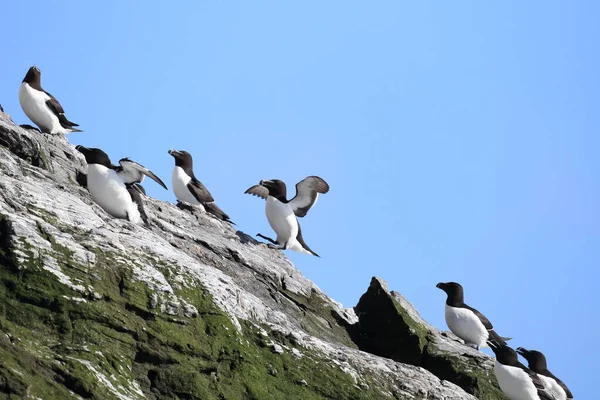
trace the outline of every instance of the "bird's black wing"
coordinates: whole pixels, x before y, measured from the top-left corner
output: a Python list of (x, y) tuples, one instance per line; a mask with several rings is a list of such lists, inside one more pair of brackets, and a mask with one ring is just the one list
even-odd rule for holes
[(319, 193), (324, 194), (329, 191), (329, 185), (321, 178), (317, 176), (310, 176), (296, 184), (296, 196), (288, 202), (289, 203), (297, 217), (304, 217), (311, 208), (316, 204)]
[(560, 379), (556, 378), (557, 383), (562, 387), (565, 392), (567, 396), (567, 399), (573, 399), (573, 395), (571, 391), (568, 388)]
[(142, 195), (142, 191), (138, 187), (138, 185), (134, 183), (135, 184), (127, 184), (126, 187), (133, 201), (136, 205), (143, 221), (149, 227), (149, 220), (147, 215), (143, 206)]
[(564, 382), (563, 382), (548, 370), (546, 369), (547, 370), (543, 371), (543, 375), (544, 375), (555, 380), (559, 385), (565, 392), (567, 396), (567, 399), (572, 399), (573, 395)]
[(540, 400), (555, 400), (554, 396), (547, 391), (547, 389), (539, 375), (518, 361), (514, 366), (519, 368), (526, 372), (529, 377), (537, 390), (538, 394)]
[(474, 308), (471, 307), (465, 304), (464, 303), (464, 308), (468, 309), (474, 313), (480, 320), (488, 331), (493, 329), (493, 325), (492, 324), (484, 315)]
[(198, 180), (194, 176), (187, 185), (187, 186), (192, 195), (202, 204), (206, 203), (210, 203), (215, 202), (211, 194), (205, 186)]
[(65, 112), (63, 108), (56, 98), (48, 92), (44, 91), (44, 93), (48, 95), (50, 99), (46, 101), (46, 104), (51, 111), (57, 116), (61, 125), (62, 126), (67, 129), (72, 129), (76, 131), (80, 131), (80, 130), (72, 128), (80, 125), (68, 120), (64, 114)]
[(265, 187), (260, 185), (254, 185), (245, 191), (245, 194), (249, 194), (260, 197), (260, 198), (265, 199), (267, 198), (269, 194), (269, 190)]

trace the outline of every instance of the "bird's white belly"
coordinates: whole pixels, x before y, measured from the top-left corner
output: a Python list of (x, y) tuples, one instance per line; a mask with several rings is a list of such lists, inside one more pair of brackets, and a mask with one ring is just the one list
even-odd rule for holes
[(518, 367), (506, 366), (495, 360), (494, 371), (500, 387), (503, 392), (511, 400), (539, 400), (536, 388), (527, 373)]
[(456, 307), (452, 307), (446, 304), (445, 307), (445, 317), (447, 325), (452, 332), (468, 344), (474, 344), (480, 347), (485, 347), (489, 334), (486, 328), (476, 315), (471, 311), (467, 309)]
[(69, 133), (60, 124), (57, 116), (50, 110), (45, 102), (51, 98), (43, 92), (33, 89), (27, 83), (23, 82), (20, 87), (19, 92), (19, 102), (24, 112), (30, 120), (36, 124), (40, 129), (54, 134), (59, 133)]
[(184, 202), (196, 205), (199, 205), (200, 203), (193, 195), (190, 191), (187, 186), (191, 179), (185, 172), (181, 167), (175, 166), (172, 173), (172, 187), (177, 199), (181, 202)]
[(554, 396), (555, 400), (565, 400), (567, 399), (567, 395), (563, 388), (553, 379), (549, 377), (543, 375), (539, 375), (540, 377), (544, 381), (544, 385), (547, 387), (549, 392)]
[(137, 206), (132, 200), (131, 196), (119, 176), (112, 170), (100, 165), (94, 164), (88, 166), (88, 188), (93, 200), (105, 210), (109, 214), (117, 218), (128, 218), (131, 222), (138, 223), (142, 220)]
[(266, 203), (266, 213), (268, 221), (271, 227), (277, 233), (277, 242), (282, 246), (288, 245), (288, 248), (292, 246), (296, 240), (298, 232), (298, 223), (295, 215), (291, 207), (288, 203), (283, 203), (271, 196), (268, 196)]

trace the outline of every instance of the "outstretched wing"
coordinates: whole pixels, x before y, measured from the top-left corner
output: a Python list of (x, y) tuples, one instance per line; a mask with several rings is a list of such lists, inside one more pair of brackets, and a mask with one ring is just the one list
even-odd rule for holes
[(265, 199), (267, 198), (269, 194), (269, 190), (265, 187), (260, 185), (254, 185), (245, 191), (245, 194), (250, 194)]
[(296, 184), (296, 196), (288, 202), (298, 217), (304, 217), (311, 208), (316, 204), (319, 194), (326, 194), (329, 190), (329, 185), (321, 178), (317, 176), (310, 176)]
[(124, 158), (119, 160), (120, 168), (116, 171), (126, 184), (137, 183), (141, 183), (143, 180), (145, 175), (149, 177), (155, 181), (164, 188), (168, 190), (164, 182), (153, 173), (142, 165), (128, 158)]
[[(65, 112), (63, 108), (56, 98), (49, 93), (45, 91), (43, 92), (50, 98), (46, 102), (46, 104), (51, 111), (57, 116), (61, 125), (65, 128), (69, 129), (73, 129), (73, 127), (80, 126), (75, 123), (68, 120), (64, 114)], [(78, 129), (74, 129), (75, 131), (79, 131)]]
[(215, 202), (211, 194), (208, 190), (200, 181), (193, 177), (187, 185), (188, 188), (192, 195), (201, 203), (208, 203)]

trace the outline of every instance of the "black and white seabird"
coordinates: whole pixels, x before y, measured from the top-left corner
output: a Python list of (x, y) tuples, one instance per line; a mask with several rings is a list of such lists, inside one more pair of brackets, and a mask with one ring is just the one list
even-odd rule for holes
[(32, 66), (28, 71), (19, 89), (19, 99), (21, 107), (28, 118), (38, 126), (43, 133), (56, 134), (67, 134), (73, 132), (81, 132), (83, 131), (74, 127), (80, 126), (68, 120), (64, 113), (65, 111), (57, 99), (43, 89), (41, 85), (41, 72), (36, 66)]
[(278, 179), (270, 180), (261, 180), (259, 184), (251, 187), (245, 193), (257, 196), (266, 199), (266, 215), (270, 225), (277, 235), (278, 239), (274, 240), (261, 234), (256, 235), (278, 245), (281, 250), (291, 249), (298, 252), (319, 256), (307, 246), (303, 239), (301, 229), (297, 217), (304, 217), (311, 208), (316, 204), (319, 194), (326, 194), (329, 190), (329, 185), (321, 178), (317, 176), (310, 176), (296, 184), (296, 196), (288, 201), (286, 197), (286, 186), (284, 182)]
[(464, 340), (466, 345), (479, 349), (483, 347), (487, 347), (486, 342), (490, 339), (503, 343), (509, 339), (500, 337), (493, 329), (492, 323), (482, 314), (477, 310), (464, 303), (464, 294), (462, 286), (458, 283), (454, 282), (440, 282), (435, 286), (447, 293), (447, 299), (445, 305), (445, 319), (449, 328), (455, 335)]
[(172, 173), (172, 182), (173, 190), (179, 202), (183, 203), (187, 203), (198, 206), (203, 210), (223, 221), (233, 223), (227, 214), (217, 206), (210, 192), (195, 176), (193, 169), (193, 161), (192, 157), (187, 151), (170, 149), (168, 153), (175, 158), (175, 166)]
[(494, 366), (494, 372), (502, 392), (511, 400), (556, 400), (549, 390), (540, 376), (519, 362), (517, 352), (505, 344), (501, 344), (494, 341), (489, 341), (488, 344), (495, 354), (496, 358)]
[(516, 352), (524, 357), (528, 362), (528, 368), (538, 374), (545, 382), (551, 393), (555, 396), (556, 400), (562, 400), (573, 399), (573, 395), (566, 385), (558, 378), (551, 373), (548, 369), (546, 359), (543, 353), (535, 350), (528, 350), (521, 347), (517, 347)]
[(113, 217), (126, 219), (137, 224), (142, 221), (148, 226), (148, 218), (144, 210), (141, 195), (145, 193), (140, 184), (146, 175), (168, 190), (165, 184), (152, 172), (140, 164), (127, 158), (120, 159), (119, 166), (113, 165), (105, 152), (97, 148), (89, 148), (79, 145), (75, 148), (84, 155), (88, 165), (87, 186), (94, 201)]

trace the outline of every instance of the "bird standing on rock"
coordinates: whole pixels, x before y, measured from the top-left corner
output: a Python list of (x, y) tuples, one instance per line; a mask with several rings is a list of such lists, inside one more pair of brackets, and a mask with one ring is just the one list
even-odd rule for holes
[(528, 362), (528, 367), (542, 378), (545, 382), (550, 391), (555, 396), (556, 400), (564, 400), (573, 399), (573, 395), (566, 385), (558, 378), (551, 373), (548, 369), (546, 359), (543, 353), (535, 350), (527, 350), (521, 347), (517, 347), (516, 352), (524, 357)]
[(487, 346), (486, 342), (490, 339), (503, 343), (508, 339), (500, 337), (494, 330), (491, 322), (480, 312), (464, 303), (464, 294), (463, 287), (458, 283), (454, 282), (440, 283), (435, 286), (447, 293), (447, 298), (445, 308), (445, 320), (450, 330), (457, 336), (466, 342), (465, 344), (479, 349)]
[(269, 224), (277, 235), (278, 239), (274, 240), (261, 234), (256, 235), (276, 245), (282, 250), (290, 249), (298, 252), (320, 256), (310, 249), (304, 241), (297, 217), (304, 217), (311, 208), (316, 204), (319, 194), (326, 194), (329, 190), (329, 185), (321, 178), (317, 176), (310, 176), (296, 184), (296, 196), (288, 201), (286, 197), (286, 186), (284, 182), (278, 179), (270, 180), (261, 180), (259, 184), (251, 187), (245, 193), (257, 196), (266, 199), (266, 213)]
[(79, 145), (75, 148), (84, 155), (88, 164), (87, 185), (93, 200), (109, 214), (114, 217), (126, 219), (137, 224), (143, 221), (147, 226), (149, 223), (148, 218), (144, 210), (141, 196), (144, 192), (139, 185), (143, 180), (144, 176), (148, 176), (163, 187), (168, 190), (165, 184), (152, 172), (140, 164), (127, 158), (120, 159), (119, 166), (113, 165), (105, 152), (97, 148), (89, 148)]
[(67, 134), (73, 132), (84, 132), (74, 127), (80, 126), (68, 120), (65, 115), (65, 111), (57, 99), (41, 87), (41, 71), (35, 66), (29, 67), (29, 69), (19, 89), (19, 101), (22, 108), (27, 117), (38, 126), (43, 133), (54, 134)]
[(505, 344), (501, 344), (492, 340), (487, 343), (495, 354), (496, 358), (494, 365), (494, 372), (502, 392), (511, 400), (557, 400), (552, 394), (539, 375), (519, 362), (517, 353), (511, 348)]
[(208, 190), (195, 176), (193, 169), (193, 160), (191, 155), (187, 151), (170, 149), (168, 153), (175, 158), (175, 166), (172, 173), (172, 182), (173, 190), (179, 202), (192, 204), (211, 214), (220, 220), (227, 222), (233, 223), (227, 214), (217, 206), (211, 194)]

